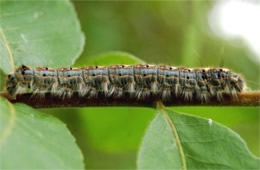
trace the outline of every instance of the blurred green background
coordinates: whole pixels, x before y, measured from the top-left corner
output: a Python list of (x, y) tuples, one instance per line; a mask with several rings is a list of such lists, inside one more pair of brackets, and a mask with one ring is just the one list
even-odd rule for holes
[[(224, 66), (242, 74), (246, 78), (249, 88), (255, 90), (259, 90), (259, 63), (248, 54), (248, 49), (236, 46), (225, 40), (217, 37), (211, 30), (208, 23), (208, 14), (214, 5), (214, 1), (157, 1), (159, 2), (137, 1), (132, 2), (114, 1), (105, 2), (103, 1), (75, 1), (74, 3), (84, 34), (85, 32), (86, 42), (84, 51), (80, 58), (76, 61), (76, 65), (81, 65), (86, 63), (100, 53), (111, 51), (122, 51), (131, 53), (149, 63), (160, 64), (169, 64), (177, 66), (197, 67), (218, 66), (224, 62)], [(84, 155), (86, 168), (106, 168), (110, 169), (119, 168), (136, 168), (136, 155), (146, 128), (156, 112), (152, 109), (147, 108), (109, 107), (103, 108), (47, 109), (41, 109), (45, 112), (51, 113), (65, 122), (74, 136)], [(259, 107), (177, 107), (171, 109), (208, 118), (221, 123), (229, 127), (238, 133), (246, 142), (251, 150), (255, 155), (260, 156), (259, 147)], [(122, 61), (114, 61), (113, 54), (107, 63), (114, 63)]]

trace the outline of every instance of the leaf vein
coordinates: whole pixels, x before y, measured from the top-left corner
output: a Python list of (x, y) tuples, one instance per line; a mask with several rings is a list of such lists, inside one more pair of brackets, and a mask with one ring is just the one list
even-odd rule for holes
[(182, 168), (183, 170), (187, 170), (185, 156), (181, 143), (180, 139), (179, 138), (178, 133), (175, 126), (173, 122), (170, 118), (165, 108), (161, 102), (159, 100), (158, 104), (166, 118), (171, 127), (175, 137), (176, 141), (179, 151), (181, 159), (182, 164)]
[(190, 155), (185, 154), (185, 156), (196, 161), (208, 164), (217, 165), (225, 166), (225, 167), (233, 169), (233, 168), (225, 164), (221, 163), (214, 163), (199, 159), (196, 158)]
[(181, 143), (209, 143), (223, 140), (225, 141), (227, 139), (221, 139), (223, 138), (219, 139), (215, 139), (209, 140), (205, 141), (207, 140), (203, 141), (181, 141)]

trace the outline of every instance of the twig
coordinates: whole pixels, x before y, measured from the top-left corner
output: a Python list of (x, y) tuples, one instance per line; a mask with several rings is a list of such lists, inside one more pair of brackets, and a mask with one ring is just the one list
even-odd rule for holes
[[(150, 97), (149, 100), (136, 100), (127, 98), (118, 98), (120, 99), (102, 97), (89, 99), (83, 97), (79, 97), (79, 96), (75, 94), (70, 98), (61, 99), (57, 97), (47, 94), (43, 97), (37, 96), (33, 96), (30, 94), (23, 94), (19, 95), (14, 99), (10, 98), (7, 93), (1, 93), (0, 96), (4, 97), (13, 103), (24, 103), (31, 106), (35, 108), (41, 108), (64, 107), (77, 107), (100, 106), (127, 106), (150, 107), (154, 107), (156, 102), (160, 99), (154, 97)], [(223, 96), (223, 101), (219, 101), (216, 99), (212, 99), (206, 103), (202, 103), (198, 100), (186, 101), (181, 98), (174, 99), (168, 102), (164, 102), (165, 106), (260, 106), (260, 92), (244, 92), (238, 94), (238, 98), (236, 100), (232, 99), (228, 96)]]

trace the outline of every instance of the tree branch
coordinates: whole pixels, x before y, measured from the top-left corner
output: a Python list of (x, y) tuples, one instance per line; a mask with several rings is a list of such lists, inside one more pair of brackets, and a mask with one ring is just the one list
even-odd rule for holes
[[(46, 94), (45, 97), (35, 96), (30, 95), (32, 94), (23, 94), (19, 95), (14, 99), (10, 98), (7, 93), (1, 93), (0, 96), (7, 98), (10, 102), (15, 103), (24, 103), (31, 106), (35, 108), (41, 108), (64, 107), (79, 107), (102, 106), (126, 106), (149, 107), (154, 107), (156, 102), (160, 99), (153, 97), (149, 98), (149, 100), (135, 100), (127, 98), (121, 98), (117, 99), (104, 97), (88, 99), (83, 97), (79, 97), (79, 96), (75, 94), (70, 98), (61, 99), (53, 96), (49, 94)], [(229, 96), (225, 95), (223, 97), (223, 101), (217, 101), (216, 99), (212, 99), (206, 103), (202, 103), (198, 100), (186, 101), (181, 98), (177, 98), (176, 100), (172, 100), (168, 102), (164, 102), (165, 106), (260, 106), (260, 92), (245, 92), (243, 93), (238, 93), (238, 97), (236, 100), (232, 100)]]

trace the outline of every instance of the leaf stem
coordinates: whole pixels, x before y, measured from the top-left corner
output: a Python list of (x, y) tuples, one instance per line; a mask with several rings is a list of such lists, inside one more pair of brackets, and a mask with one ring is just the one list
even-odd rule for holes
[[(66, 98), (62, 99), (54, 96), (50, 94), (46, 94), (44, 97), (40, 96), (32, 96), (32, 94), (23, 94), (16, 96), (16, 99), (11, 98), (7, 93), (0, 93), (0, 96), (7, 98), (10, 102), (15, 103), (19, 102), (24, 103), (33, 107), (38, 108), (64, 107), (79, 107), (102, 106), (126, 106), (149, 107), (156, 107), (156, 102), (160, 100), (155, 97), (151, 97), (147, 100), (138, 100), (127, 98), (111, 98), (103, 97), (95, 98), (87, 99), (89, 98), (80, 97), (75, 94), (70, 98)], [(165, 106), (260, 106), (260, 92), (244, 92), (242, 93), (238, 93), (237, 99), (232, 99), (228, 96), (224, 95), (223, 97), (223, 101), (219, 101), (216, 99), (212, 99), (206, 103), (202, 103), (198, 100), (186, 101), (180, 97), (167, 102), (163, 102)]]
[(182, 170), (187, 170), (186, 163), (185, 155), (183, 150), (179, 136), (175, 126), (173, 122), (169, 116), (169, 115), (165, 108), (163, 104), (160, 101), (156, 103), (158, 104), (158, 105), (161, 109), (166, 119), (171, 127), (172, 130), (175, 137), (175, 141), (176, 141), (180, 156), (181, 160), (182, 168)]

